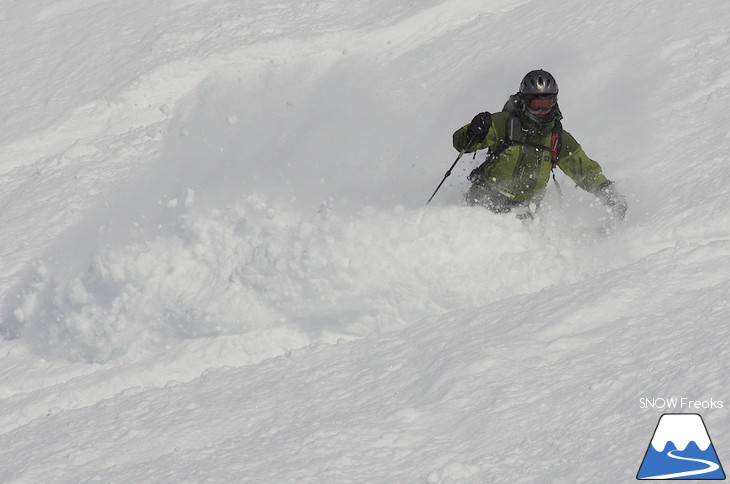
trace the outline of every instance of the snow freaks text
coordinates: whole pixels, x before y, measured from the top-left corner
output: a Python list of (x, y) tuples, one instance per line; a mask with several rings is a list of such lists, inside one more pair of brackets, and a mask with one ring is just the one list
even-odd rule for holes
[(673, 397), (667, 398), (660, 397), (658, 398), (652, 398), (643, 397), (639, 399), (640, 409), (664, 409), (679, 410), (722, 409), (725, 403), (721, 400), (710, 399), (708, 400), (696, 400), (688, 398)]

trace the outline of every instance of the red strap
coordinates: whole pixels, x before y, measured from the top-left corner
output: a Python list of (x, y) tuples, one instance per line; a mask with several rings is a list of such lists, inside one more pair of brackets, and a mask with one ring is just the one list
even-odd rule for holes
[(560, 148), (559, 146), (560, 136), (558, 132), (553, 132), (551, 142), (551, 146), (550, 150), (554, 169), (557, 165), (557, 162)]

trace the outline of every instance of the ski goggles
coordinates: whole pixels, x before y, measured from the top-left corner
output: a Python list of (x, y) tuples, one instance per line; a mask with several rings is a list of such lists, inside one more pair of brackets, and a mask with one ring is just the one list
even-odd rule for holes
[(557, 102), (556, 97), (538, 97), (527, 100), (527, 105), (528, 109), (534, 112), (548, 112), (553, 109)]

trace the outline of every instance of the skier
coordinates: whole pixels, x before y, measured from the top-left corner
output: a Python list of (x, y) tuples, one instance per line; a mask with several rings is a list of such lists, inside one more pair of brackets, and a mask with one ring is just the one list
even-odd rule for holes
[(471, 172), (468, 179), (473, 183), (465, 196), (467, 204), (484, 206), (496, 213), (515, 212), (519, 218), (532, 218), (531, 202), (537, 209), (544, 194), (552, 170), (557, 166), (581, 188), (596, 195), (610, 210), (617, 220), (623, 220), (627, 209), (626, 199), (603, 174), (600, 165), (588, 157), (572, 135), (562, 129), (561, 121), (562, 115), (557, 103), (558, 87), (554, 77), (546, 70), (535, 70), (528, 73), (523, 79), (518, 93), (510, 97), (503, 110), (497, 113), (484, 112), (477, 114), (469, 124), (456, 131), (453, 136), (453, 145), (457, 150), (469, 153), (484, 149), (489, 149), (485, 162)]

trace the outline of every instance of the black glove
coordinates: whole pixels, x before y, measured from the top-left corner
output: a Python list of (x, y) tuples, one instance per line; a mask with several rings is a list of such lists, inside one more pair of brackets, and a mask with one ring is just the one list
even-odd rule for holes
[(487, 112), (483, 112), (476, 115), (468, 126), (466, 133), (466, 139), (469, 144), (472, 144), (481, 142), (485, 139), (491, 125), (491, 113)]
[(607, 182), (602, 185), (596, 190), (595, 195), (609, 208), (616, 219), (624, 220), (627, 209), (627, 202), (625, 197), (615, 189), (613, 182)]

